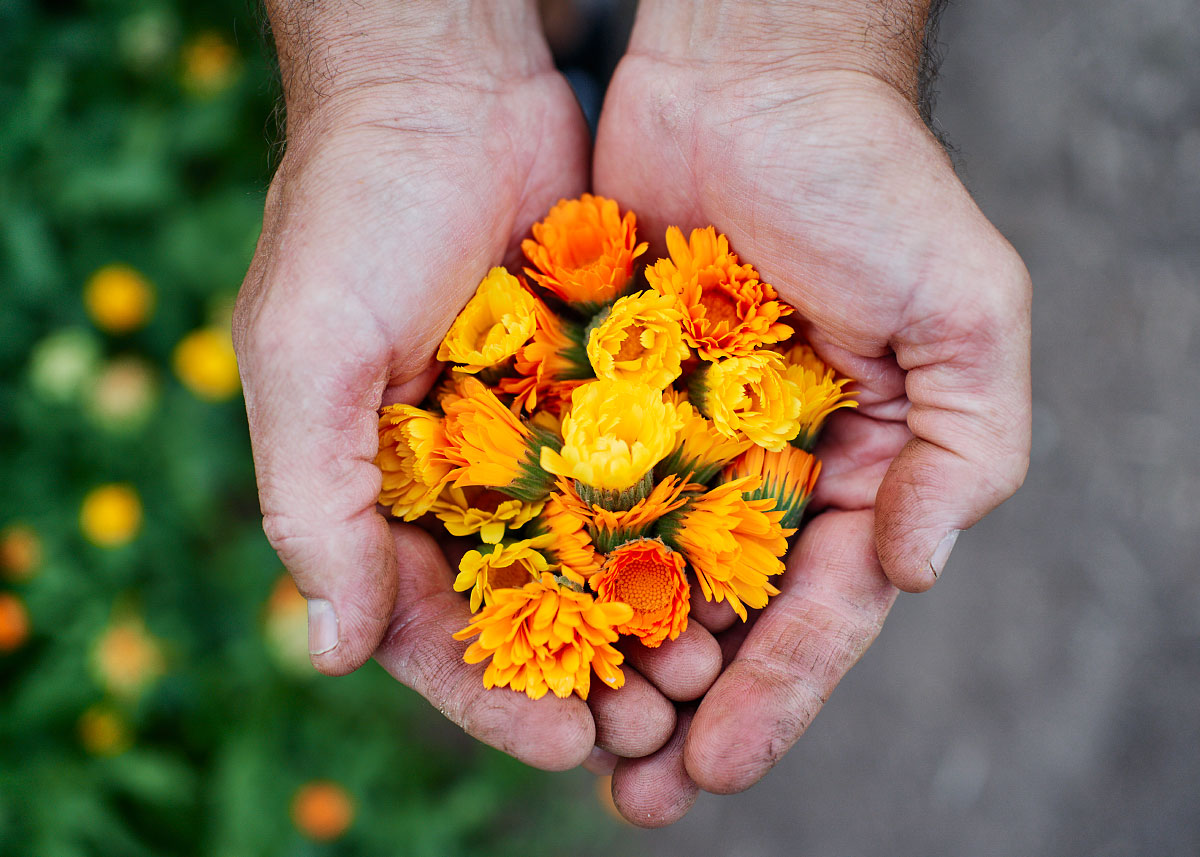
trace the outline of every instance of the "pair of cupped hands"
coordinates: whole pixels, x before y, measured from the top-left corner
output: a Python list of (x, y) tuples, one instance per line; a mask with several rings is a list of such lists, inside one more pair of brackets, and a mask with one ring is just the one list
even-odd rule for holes
[[(284, 76), (287, 148), (267, 196), (262, 237), (238, 302), (234, 326), (267, 536), (309, 602), (310, 647), (315, 668), (333, 676), (353, 671), (371, 657), (470, 734), (536, 767), (611, 772), (615, 805), (633, 823), (666, 825), (686, 813), (699, 790), (731, 794), (754, 784), (798, 740), (841, 678), (875, 639), (898, 591), (923, 591), (941, 575), (958, 534), (1016, 491), (1026, 471), (1030, 429), (1028, 276), (1018, 256), (974, 204), (916, 110), (916, 66), (911, 45), (870, 45), (848, 21), (844, 45), (831, 18), (815, 29), (767, 14), (772, 3), (719, 4), (718, 13), (667, 0), (643, 0), (629, 49), (610, 83), (594, 145), (571, 90), (553, 64), (528, 3), (461, 3), (364, 5), (322, 17), (320, 4), (268, 3)], [(451, 634), (468, 624), (468, 608), (440, 545), (420, 527), (387, 521), (378, 510), (377, 413), (382, 403), (421, 401), (435, 378), (435, 347), (490, 265), (520, 266), (519, 242), (556, 201), (589, 189), (635, 211), (650, 260), (663, 253), (665, 228), (712, 225), (793, 305), (819, 355), (855, 383), (859, 407), (832, 417), (817, 452), (824, 466), (808, 520), (789, 556), (778, 596), (746, 625), (694, 589), (686, 633), (657, 649), (628, 645), (624, 687), (616, 692), (595, 681), (587, 701), (483, 689), (480, 665), (467, 665)]]

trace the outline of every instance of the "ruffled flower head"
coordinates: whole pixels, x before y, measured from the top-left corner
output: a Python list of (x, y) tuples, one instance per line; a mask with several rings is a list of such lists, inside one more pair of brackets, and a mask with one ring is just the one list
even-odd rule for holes
[(517, 530), (542, 511), (543, 501), (528, 502), (510, 497), (494, 489), (472, 487), (460, 488), (453, 485), (447, 485), (429, 510), (440, 520), (451, 535), (462, 537), (477, 534), (485, 544), (497, 544), (508, 530)]
[(646, 250), (647, 244), (636, 244), (636, 217), (633, 212), (620, 213), (617, 203), (611, 199), (585, 194), (577, 200), (560, 200), (543, 221), (532, 226), (533, 239), (522, 242), (522, 250), (534, 267), (525, 271), (540, 285), (562, 300), (589, 314), (623, 294), (632, 278), (634, 260)]
[(784, 354), (786, 378), (796, 385), (801, 404), (798, 433), (791, 441), (793, 446), (809, 451), (814, 447), (827, 417), (837, 409), (858, 407), (858, 402), (852, 399), (857, 393), (844, 389), (851, 379), (836, 377), (835, 371), (821, 360), (809, 345), (796, 344)]
[(683, 422), (679, 431), (676, 448), (656, 467), (656, 476), (661, 478), (667, 474), (675, 474), (690, 482), (704, 484), (709, 483), (722, 467), (755, 444), (738, 431), (730, 438), (716, 431), (711, 421), (705, 418), (687, 399), (685, 394), (669, 390), (664, 396), (675, 403)]
[(777, 452), (798, 432), (801, 403), (796, 385), (783, 374), (783, 359), (779, 354), (769, 351), (757, 351), (742, 357), (732, 357), (707, 365), (692, 376), (689, 383), (689, 398), (712, 423), (717, 432), (731, 439), (743, 435), (758, 445)]
[(527, 425), (518, 418), (489, 390), (475, 378), (465, 377), (458, 383), (459, 398), (444, 399), (446, 444), (439, 450), (439, 459), (450, 466), (448, 477), (458, 487), (474, 486), (496, 488), (514, 497), (529, 502), (541, 499), (549, 492), (553, 480), (538, 464), (542, 448), (556, 449), (559, 441), (547, 431)]
[(760, 479), (759, 488), (745, 494), (747, 500), (770, 499), (774, 501), (774, 509), (783, 513), (779, 524), (786, 529), (797, 528), (816, 484), (822, 465), (812, 454), (788, 445), (776, 453), (754, 446), (722, 470), (721, 481), (726, 482), (745, 477), (756, 477)]
[(427, 512), (436, 500), (450, 472), (450, 466), (437, 455), (446, 442), (442, 419), (435, 414), (407, 404), (396, 404), (383, 407), (379, 420), (380, 447), (374, 463), (382, 471), (382, 484), (378, 502), (390, 509), (392, 514), (407, 521), (414, 520)]
[(472, 612), (478, 612), (481, 604), (492, 604), (496, 591), (522, 587), (528, 583), (539, 580), (542, 574), (550, 569), (550, 563), (540, 551), (551, 543), (551, 538), (544, 536), (536, 538), (518, 541), (510, 544), (495, 544), (490, 553), (482, 553), (477, 550), (468, 551), (462, 558), (459, 565), (460, 570), (454, 583), (454, 589), (461, 592), (470, 590), (470, 604)]
[(649, 474), (656, 463), (673, 449), (681, 420), (674, 404), (665, 401), (661, 392), (649, 386), (629, 381), (601, 379), (583, 385), (574, 391), (571, 409), (562, 422), (564, 443), (560, 452), (548, 447), (542, 451), (541, 464), (546, 471), (573, 479), (590, 489), (620, 493), (649, 480)]
[(646, 281), (661, 294), (675, 296), (683, 313), (684, 338), (704, 360), (746, 355), (760, 346), (781, 341), (791, 334), (792, 329), (778, 319), (791, 313), (791, 307), (778, 300), (774, 287), (760, 281), (758, 273), (752, 265), (739, 263), (737, 255), (730, 250), (727, 238), (710, 226), (692, 231), (687, 241), (678, 227), (668, 227), (666, 238), (670, 258), (660, 260), (646, 269)]
[(667, 543), (679, 548), (693, 568), (705, 598), (710, 601), (727, 601), (744, 622), (748, 617), (747, 608), (762, 608), (778, 590), (768, 579), (785, 571), (781, 556), (787, 551), (787, 538), (795, 531), (783, 528), (780, 522), (784, 512), (776, 511), (774, 499), (746, 500), (744, 493), (758, 490), (757, 477), (746, 477), (720, 485), (692, 500), (686, 507), (663, 518), (657, 531)]
[(634, 610), (622, 602), (597, 603), (591, 595), (560, 586), (549, 573), (539, 579), (518, 589), (496, 590), (493, 602), (474, 616), (470, 625), (454, 634), (455, 639), (464, 640), (479, 635), (463, 655), (467, 663), (478, 663), (491, 658), (482, 678), (485, 688), (508, 686), (537, 700), (549, 691), (563, 699), (574, 693), (586, 701), (592, 673), (614, 690), (625, 683), (619, 666), (625, 658), (612, 644), (619, 637), (615, 628), (631, 620)]
[(536, 310), (536, 325), (531, 340), (517, 352), (514, 364), (518, 376), (502, 378), (498, 383), (499, 392), (513, 397), (516, 409), (531, 412), (540, 407), (559, 410), (564, 399), (569, 402), (570, 394), (582, 381), (594, 375), (583, 343), (584, 331), (580, 326), (561, 318), (539, 301)]
[(514, 355), (533, 335), (536, 325), (537, 299), (525, 289), (518, 280), (502, 267), (494, 267), (488, 273), (473, 296), (455, 319), (438, 349), (436, 360), (455, 363), (462, 372), (475, 373), (502, 363)]
[(607, 555), (603, 568), (590, 582), (599, 602), (621, 602), (630, 606), (633, 612), (632, 619), (616, 627), (617, 633), (637, 635), (646, 647), (658, 647), (667, 639), (674, 640), (686, 629), (690, 603), (690, 587), (687, 580), (684, 557), (668, 547), (659, 539), (645, 538), (623, 544)]
[(587, 355), (597, 377), (637, 381), (658, 389), (664, 389), (681, 374), (681, 362), (690, 354), (680, 326), (681, 316), (673, 297), (648, 290), (620, 298), (593, 322), (587, 344)]

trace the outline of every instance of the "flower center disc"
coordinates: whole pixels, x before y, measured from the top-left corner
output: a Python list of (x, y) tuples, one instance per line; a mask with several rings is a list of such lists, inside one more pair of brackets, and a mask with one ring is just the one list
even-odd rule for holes
[(671, 601), (673, 590), (671, 568), (652, 559), (639, 557), (623, 565), (615, 581), (614, 590), (615, 599), (624, 602), (638, 612), (647, 613), (662, 609)]
[(704, 289), (699, 302), (705, 309), (705, 318), (712, 326), (725, 321), (730, 330), (741, 323), (735, 300), (723, 289), (718, 287)]
[(517, 562), (507, 566), (491, 568), (488, 573), (488, 585), (493, 589), (519, 588), (535, 579), (529, 569), (524, 563)]

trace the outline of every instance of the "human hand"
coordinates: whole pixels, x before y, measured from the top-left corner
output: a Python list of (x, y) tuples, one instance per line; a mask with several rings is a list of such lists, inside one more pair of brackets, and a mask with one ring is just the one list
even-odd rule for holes
[(740, 791), (755, 783), (796, 742), (841, 678), (877, 636), (898, 589), (924, 591), (939, 577), (957, 535), (1017, 490), (1026, 471), (1030, 438), (1030, 284), (1019, 257), (976, 207), (916, 109), (923, 12), (914, 2), (910, 21), (873, 18), (908, 5), (864, 2), (702, 4), (684, 9), (666, 0), (642, 0), (628, 53), (616, 72), (603, 109), (594, 162), (594, 190), (639, 213), (645, 238), (660, 240), (668, 224), (689, 228), (713, 223), (805, 319), (804, 333), (827, 362), (855, 381), (860, 407), (833, 416), (818, 450), (824, 469), (811, 508), (817, 515), (799, 536), (777, 595), (750, 626), (732, 626), (733, 613), (695, 602), (692, 616), (719, 636), (728, 665), (691, 717), (681, 716), (673, 741), (649, 758), (617, 762), (612, 786), (617, 805), (630, 820), (650, 827), (670, 823), (688, 811), (699, 787), (718, 794)]
[[(568, 85), (554, 71), (531, 3), (359, 4), (349, 13), (281, 0), (268, 6), (279, 50), (287, 108), (287, 149), (268, 193), (263, 232), (235, 312), (235, 330), (266, 533), (309, 602), (310, 648), (316, 669), (333, 676), (350, 672), (372, 656), (468, 732), (539, 768), (565, 769), (583, 762), (595, 744), (628, 756), (656, 750), (674, 730), (675, 712), (666, 698), (632, 669), (621, 695), (597, 694), (590, 711), (578, 698), (534, 702), (519, 693), (485, 693), (477, 666), (468, 666), (451, 634), (469, 622), (469, 612), (438, 543), (415, 526), (387, 522), (376, 510), (381, 475), (374, 464), (380, 403), (421, 400), (433, 380), (433, 353), (451, 321), (491, 266), (515, 256), (521, 237), (559, 198), (576, 196), (587, 187), (588, 133)], [(696, 628), (708, 665), (704, 685), (684, 692), (703, 693), (720, 668), (716, 642)]]

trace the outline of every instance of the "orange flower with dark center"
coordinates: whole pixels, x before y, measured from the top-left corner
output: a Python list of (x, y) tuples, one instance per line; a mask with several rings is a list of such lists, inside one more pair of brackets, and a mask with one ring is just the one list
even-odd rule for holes
[(527, 268), (526, 273), (544, 288), (587, 314), (623, 295), (632, 277), (634, 260), (646, 250), (647, 244), (636, 244), (636, 217), (632, 211), (622, 215), (615, 200), (584, 194), (577, 200), (561, 200), (542, 221), (532, 227), (534, 239), (522, 242), (522, 250), (536, 269)]
[(642, 538), (622, 545), (609, 553), (601, 570), (590, 582), (601, 603), (613, 601), (627, 604), (633, 611), (632, 619), (616, 628), (620, 634), (635, 634), (648, 647), (658, 647), (667, 639), (675, 640), (686, 628), (690, 602), (690, 588), (686, 575), (684, 558), (677, 552), (667, 547), (660, 539)]
[(792, 334), (792, 328), (778, 319), (792, 313), (792, 308), (778, 299), (774, 287), (760, 281), (758, 271), (751, 265), (741, 263), (729, 247), (728, 239), (710, 227), (693, 230), (687, 241), (678, 227), (669, 227), (666, 237), (670, 257), (646, 268), (646, 281), (660, 293), (675, 296), (683, 313), (684, 339), (703, 359), (712, 361), (733, 356), (744, 356), (760, 346), (779, 342)]

